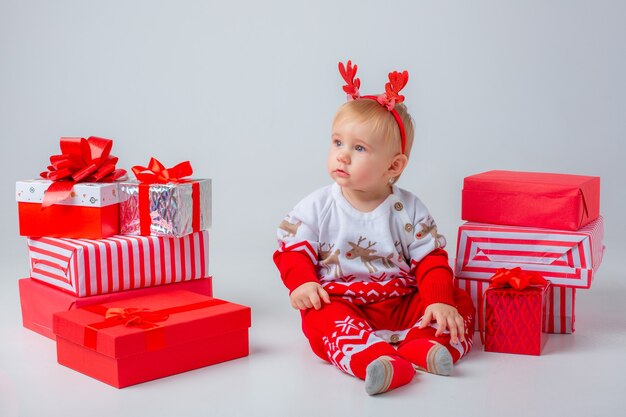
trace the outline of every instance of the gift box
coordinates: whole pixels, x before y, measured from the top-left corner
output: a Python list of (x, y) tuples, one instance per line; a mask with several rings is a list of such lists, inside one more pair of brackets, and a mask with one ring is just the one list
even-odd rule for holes
[(464, 178), (462, 195), (462, 219), (474, 222), (507, 225), (527, 226), (541, 228), (569, 230), (577, 230), (599, 217), (600, 195), (600, 177), (545, 173), (502, 171), (489, 171)]
[(208, 255), (209, 231), (201, 231), (179, 238), (148, 236), (125, 236), (117, 235), (104, 239), (95, 240), (81, 239), (35, 238), (28, 239), (30, 266), (30, 277), (42, 281), (79, 297), (90, 296), (204, 278), (208, 276)]
[(251, 325), (250, 308), (221, 300), (186, 291), (171, 291), (163, 293), (90, 306), (61, 313), (54, 314), (54, 331), (57, 337), (57, 358), (59, 363), (106, 383), (119, 388), (167, 376), (248, 355), (248, 329)]
[(86, 297), (78, 297), (36, 280), (28, 278), (18, 280), (23, 325), (24, 327), (54, 340), (56, 338), (53, 332), (53, 314), (58, 312), (67, 311), (91, 305), (100, 304), (142, 296), (176, 290), (185, 290), (209, 296), (212, 296), (212, 277), (208, 278), (157, 286)]
[[(548, 333), (563, 334), (570, 334), (575, 332), (575, 309), (576, 289), (561, 286), (551, 285), (546, 295), (546, 313), (545, 318), (544, 331)], [(484, 306), (484, 294), (489, 285), (489, 281), (481, 280), (455, 278), (454, 282), (455, 286), (464, 290), (470, 295), (475, 306)], [(484, 331), (484, 324), (483, 317), (479, 317), (477, 312), (474, 317), (475, 327), (475, 331)]]
[(549, 283), (541, 278), (540, 274), (535, 274), (539, 281), (534, 285), (516, 285), (512, 287), (505, 284), (501, 286), (494, 285), (498, 278), (502, 278), (513, 271), (508, 270), (503, 272), (504, 275), (494, 275), (492, 283), (485, 293), (485, 319), (484, 350), (488, 352), (513, 353), (518, 354), (539, 355), (546, 340), (546, 335), (543, 330), (546, 314), (546, 301)]
[(101, 239), (119, 233), (119, 205), (117, 183), (83, 183), (75, 184), (69, 198), (47, 207), (42, 207), (45, 192), (53, 182), (48, 180), (30, 180), (16, 182), (16, 199), (18, 203), (19, 233), (23, 236), (38, 236)]
[[(211, 225), (211, 181), (206, 178), (183, 183), (154, 184), (148, 185), (132, 182), (121, 182), (120, 187), (120, 233), (126, 235), (145, 235), (181, 237), (195, 231), (208, 229)], [(146, 221), (148, 232), (142, 233), (142, 210), (146, 211), (148, 217)], [(142, 206), (141, 199), (141, 192), (144, 187), (147, 193), (146, 202)]]
[(16, 195), (18, 203), (20, 234), (26, 236), (39, 236), (98, 239), (119, 233), (119, 212), (116, 180), (120, 180), (126, 178), (126, 170), (116, 168), (118, 158), (110, 154), (114, 142), (110, 139), (92, 136), (88, 138), (64, 137), (60, 139), (60, 154), (51, 156), (47, 170), (39, 174), (44, 180), (21, 181), (16, 184)]
[(184, 179), (193, 173), (190, 163), (186, 161), (167, 169), (157, 160), (152, 157), (148, 167), (134, 166), (132, 169), (139, 182), (121, 182), (120, 187), (120, 224), (121, 233), (127, 235), (147, 235), (180, 237), (201, 230), (209, 229), (211, 225), (211, 181), (207, 179)]
[(578, 231), (569, 231), (481, 224), (468, 222), (459, 227), (455, 270), (455, 276), (464, 279), (487, 280), (500, 268), (512, 268), (522, 265), (524, 269), (537, 272), (554, 285), (573, 288), (589, 288), (595, 274), (601, 263), (604, 251), (603, 239), (604, 231), (603, 219), (601, 216)]

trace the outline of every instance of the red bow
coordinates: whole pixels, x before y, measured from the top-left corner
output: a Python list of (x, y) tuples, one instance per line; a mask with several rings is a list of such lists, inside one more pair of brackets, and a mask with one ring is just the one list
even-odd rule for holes
[(484, 328), (486, 324), (484, 315), (485, 307), (485, 302), (487, 295), (487, 291), (500, 288), (512, 288), (516, 290), (522, 290), (530, 286), (534, 286), (547, 287), (550, 283), (538, 273), (534, 271), (524, 271), (519, 267), (511, 269), (501, 268), (497, 269), (495, 274), (490, 279), (490, 283), (483, 296), (478, 311), (478, 316), (480, 335), (482, 344), (485, 344)]
[(530, 286), (544, 286), (548, 285), (548, 281), (542, 277), (539, 273), (532, 271), (524, 271), (519, 267), (508, 269), (503, 268), (497, 269), (495, 274), (490, 279), (490, 284), (488, 288), (503, 288), (510, 287), (514, 289), (520, 290)]
[(178, 164), (171, 168), (167, 168), (155, 158), (151, 158), (147, 167), (139, 166), (133, 166), (132, 170), (138, 180), (143, 183), (148, 184), (158, 183), (179, 182), (184, 178), (193, 174), (193, 170), (189, 161), (185, 161)]
[(84, 327), (83, 343), (85, 347), (96, 350), (99, 331), (105, 329), (121, 325), (137, 327), (146, 331), (146, 346), (148, 350), (153, 350), (164, 347), (166, 343), (164, 331), (164, 327), (155, 323), (168, 320), (171, 315), (211, 307), (218, 305), (225, 304), (227, 301), (211, 298), (210, 299), (189, 304), (176, 306), (159, 310), (153, 311), (143, 308), (109, 308), (102, 304), (83, 307), (83, 309), (91, 313), (105, 317), (104, 321), (89, 324)]
[(60, 142), (61, 154), (51, 156), (48, 171), (42, 172), (41, 177), (54, 181), (44, 193), (42, 207), (48, 207), (69, 197), (75, 184), (79, 182), (112, 182), (126, 175), (126, 170), (114, 168), (119, 158), (110, 155), (113, 141), (109, 139), (92, 136), (88, 138), (79, 138), (61, 137)]
[(164, 321), (168, 319), (170, 315), (157, 312), (152, 312), (146, 309), (130, 308), (109, 308), (105, 314), (105, 321), (110, 322), (118, 322), (122, 323), (126, 326), (133, 326), (150, 325), (156, 322)]

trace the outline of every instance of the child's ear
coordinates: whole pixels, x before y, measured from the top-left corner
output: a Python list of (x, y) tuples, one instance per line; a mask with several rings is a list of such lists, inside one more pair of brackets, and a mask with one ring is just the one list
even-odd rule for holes
[(402, 154), (397, 154), (393, 159), (389, 168), (389, 172), (393, 178), (401, 174), (407, 165), (408, 163), (408, 159), (406, 155)]

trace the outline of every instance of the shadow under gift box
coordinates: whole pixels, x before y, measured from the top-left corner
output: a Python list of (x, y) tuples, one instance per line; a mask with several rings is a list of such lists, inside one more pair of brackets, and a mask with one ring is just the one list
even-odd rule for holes
[(24, 327), (51, 339), (56, 340), (53, 330), (53, 314), (60, 312), (67, 311), (91, 305), (100, 304), (153, 294), (177, 290), (185, 290), (205, 295), (212, 296), (212, 278), (208, 277), (203, 279), (144, 288), (86, 297), (78, 297), (31, 278), (23, 278), (18, 281), (23, 325)]
[[(134, 298), (54, 314), (54, 331), (57, 337), (57, 358), (59, 363), (118, 388), (124, 387), (249, 355), (248, 330), (251, 324), (251, 311), (248, 307), (186, 291), (173, 291), (159, 294)], [(138, 317), (133, 316), (135, 310), (142, 310)]]
[(74, 185), (71, 197), (46, 208), (42, 208), (43, 194), (52, 182), (48, 180), (29, 180), (16, 182), (16, 199), (18, 203), (19, 234), (23, 236), (37, 237), (44, 236), (51, 237), (99, 239), (114, 235), (119, 233), (119, 213), (118, 186), (117, 182), (107, 183), (81, 183)]
[[(604, 224), (602, 216), (579, 230), (574, 231), (508, 226), (467, 222), (459, 227), (457, 251), (455, 263), (455, 285), (470, 294), (476, 306), (483, 305), (483, 295), (489, 284), (489, 280), (499, 268), (510, 268), (520, 267), (525, 270), (538, 272), (552, 284), (547, 296), (548, 310), (546, 317), (546, 330), (550, 333), (573, 333), (575, 317), (575, 297), (577, 289), (588, 289), (602, 261), (604, 250), (603, 240), (604, 232)], [(482, 323), (477, 320), (476, 330), (484, 328)]]
[(204, 278), (208, 276), (209, 264), (208, 260), (209, 232), (206, 230), (190, 234), (180, 238), (155, 236), (129, 236), (117, 235), (102, 239), (92, 240), (84, 239), (28, 238), (30, 268), (30, 277), (42, 281), (79, 297), (90, 296)]
[(522, 226), (575, 231), (599, 217), (600, 209), (600, 177), (564, 174), (496, 170), (465, 177), (462, 193), (462, 219), (473, 222), (492, 224)]
[[(212, 184), (210, 179), (191, 179), (185, 181), (168, 183), (142, 184), (135, 181), (128, 181), (120, 182), (119, 192), (120, 202), (120, 233), (126, 235), (145, 235), (182, 237), (195, 231), (209, 229), (211, 225)], [(142, 221), (146, 220), (142, 215), (147, 216), (146, 233), (141, 232)], [(142, 188), (145, 193), (145, 200), (142, 199)]]

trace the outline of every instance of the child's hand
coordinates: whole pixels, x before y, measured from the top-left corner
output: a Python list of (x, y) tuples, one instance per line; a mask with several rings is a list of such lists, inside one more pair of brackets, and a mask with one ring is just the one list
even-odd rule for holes
[(318, 310), (322, 307), (322, 301), (327, 304), (331, 302), (328, 294), (318, 282), (307, 282), (296, 288), (290, 295), (291, 306), (295, 309), (305, 310), (312, 307)]
[(432, 303), (426, 309), (422, 321), (419, 327), (421, 329), (426, 328), (433, 320), (437, 322), (438, 326), (435, 336), (440, 336), (447, 328), (450, 332), (452, 343), (458, 343), (460, 338), (461, 341), (465, 341), (465, 331), (463, 318), (455, 307), (444, 303)]

